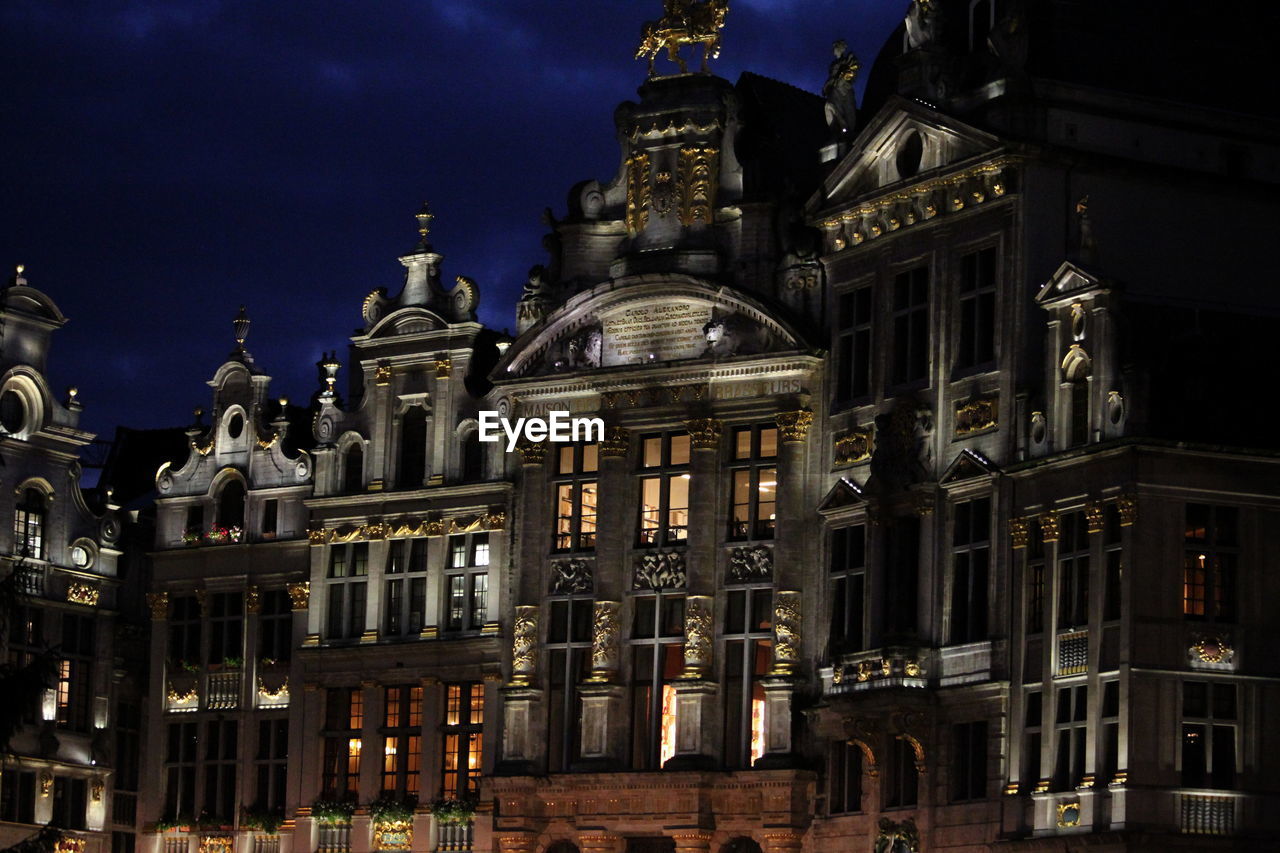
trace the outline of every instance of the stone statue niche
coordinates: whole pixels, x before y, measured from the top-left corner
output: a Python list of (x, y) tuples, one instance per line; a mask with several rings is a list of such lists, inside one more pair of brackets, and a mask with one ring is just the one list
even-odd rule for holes
[(772, 343), (772, 335), (767, 329), (738, 313), (723, 315), (714, 312), (702, 330), (706, 340), (703, 357), (718, 358), (739, 355), (757, 354), (768, 350)]

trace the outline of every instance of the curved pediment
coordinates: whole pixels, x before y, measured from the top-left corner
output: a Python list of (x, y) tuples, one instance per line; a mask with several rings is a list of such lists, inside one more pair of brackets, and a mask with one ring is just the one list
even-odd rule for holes
[(710, 360), (808, 349), (793, 327), (753, 297), (728, 287), (718, 287), (692, 277), (677, 275), (640, 275), (614, 280), (578, 294), (532, 328), (510, 348), (495, 370), (496, 377), (532, 376), (601, 368), (704, 359)]
[(383, 317), (371, 327), (367, 334), (371, 338), (418, 334), (426, 333), (447, 327), (449, 323), (436, 312), (417, 306), (411, 306), (395, 310)]
[(19, 284), (3, 290), (3, 309), (21, 312), (56, 326), (65, 324), (66, 318), (51, 298), (41, 291), (29, 286)]

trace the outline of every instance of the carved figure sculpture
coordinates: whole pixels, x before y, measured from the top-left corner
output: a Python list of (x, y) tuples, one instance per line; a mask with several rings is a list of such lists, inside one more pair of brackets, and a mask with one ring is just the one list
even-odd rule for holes
[(658, 20), (646, 22), (642, 31), (642, 40), (634, 58), (649, 57), (648, 74), (653, 77), (656, 56), (665, 48), (671, 61), (678, 64), (681, 73), (688, 73), (687, 65), (679, 51), (684, 44), (703, 44), (701, 71), (708, 72), (708, 59), (718, 57), (720, 48), (720, 31), (723, 27), (729, 4), (727, 0), (664, 0), (664, 16)]
[(910, 48), (915, 49), (929, 46), (936, 40), (938, 28), (938, 12), (936, 0), (912, 0), (906, 13), (905, 22), (907, 40)]
[(851, 133), (854, 129), (856, 121), (856, 97), (854, 93), (854, 84), (860, 65), (858, 58), (849, 50), (845, 41), (841, 39), (834, 42), (833, 47), (834, 58), (829, 67), (828, 77), (823, 89), (823, 96), (827, 99), (824, 111), (827, 124), (837, 134)]

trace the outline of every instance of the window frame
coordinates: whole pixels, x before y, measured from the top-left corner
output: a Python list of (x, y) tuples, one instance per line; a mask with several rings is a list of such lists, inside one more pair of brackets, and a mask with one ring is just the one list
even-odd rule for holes
[[(1000, 273), (1000, 256), (997, 244), (989, 243), (973, 247), (959, 255), (955, 294), (956, 306), (955, 349), (953, 361), (953, 376), (963, 376), (995, 370), (999, 357), (998, 313)], [(985, 317), (987, 335), (983, 337), (981, 325)], [(988, 275), (983, 275), (984, 261), (989, 265)], [(989, 351), (982, 343), (989, 340)], [(975, 268), (970, 276), (970, 264)]]
[[(691, 490), (692, 437), (687, 431), (677, 430), (644, 435), (640, 438), (640, 470), (637, 478), (639, 487), (637, 534), (637, 547), (652, 548), (682, 546), (688, 543), (690, 503), (688, 496)], [(686, 505), (682, 508), (672, 508), (672, 482), (677, 479), (685, 480)], [(652, 480), (658, 483), (658, 505), (654, 510), (646, 511), (645, 496), (646, 483)], [(672, 462), (673, 440), (683, 438), (686, 444), (688, 460), (684, 462)], [(659, 440), (659, 461), (654, 465), (646, 465), (647, 442)], [(684, 512), (684, 525), (673, 524), (673, 513)], [(646, 527), (646, 518), (651, 512), (656, 512), (656, 520), (652, 527)], [(647, 537), (647, 531), (652, 531), (652, 535)]]
[[(900, 269), (893, 274), (889, 314), (892, 344), (889, 350), (890, 368), (889, 387), (895, 390), (928, 386), (930, 377), (931, 341), (932, 270), (929, 261), (922, 261)], [(915, 289), (923, 278), (924, 301), (916, 301)], [(899, 304), (900, 287), (906, 285), (907, 295), (905, 306)]]
[[(559, 446), (556, 455), (556, 474), (552, 483), (553, 495), (552, 507), (554, 517), (552, 543), (552, 553), (591, 553), (595, 551), (599, 514), (600, 445), (593, 443)], [(567, 493), (568, 514), (564, 514)], [(587, 499), (589, 495), (595, 503), (589, 504)]]
[(875, 299), (874, 282), (866, 282), (837, 292), (833, 295), (835, 326), (833, 333), (833, 350), (836, 362), (834, 373), (834, 401), (839, 404), (849, 404), (869, 398), (872, 393), (873, 383)]
[[(483, 682), (451, 682), (444, 685), (445, 705), (441, 728), (441, 794), (444, 799), (467, 799), (477, 797), (483, 768), (485, 695)], [(454, 695), (458, 698), (457, 722), (450, 723)], [(449, 767), (451, 754), (457, 756), (455, 769)]]
[[(780, 485), (779, 451), (780, 439), (778, 426), (770, 424), (756, 424), (734, 428), (732, 432), (729, 495), (729, 527), (727, 540), (733, 542), (772, 541), (776, 535), (778, 496)], [(739, 480), (746, 480), (747, 501), (739, 504), (737, 492)], [(767, 488), (773, 488), (772, 501), (764, 501), (761, 493)], [(763, 519), (763, 506), (773, 505), (773, 512), (769, 518)], [(767, 454), (766, 436), (772, 434), (773, 454)], [(739, 449), (740, 439), (745, 436), (749, 443), (745, 454)], [(739, 507), (745, 507), (746, 520), (739, 520)], [(770, 475), (772, 486), (768, 485)]]
[[(488, 622), (491, 609), (489, 600), (492, 539), (487, 531), (449, 535), (446, 543), (446, 566), (442, 576), (444, 588), (441, 605), (443, 612), (439, 623), (443, 632), (461, 634), (481, 631)], [(458, 558), (457, 546), (460, 539), (463, 549), (464, 565), (455, 564)], [(461, 597), (456, 596), (460, 580)]]
[[(630, 635), (627, 640), (631, 669), (631, 707), (632, 737), (630, 759), (632, 768), (638, 770), (659, 770), (672, 756), (663, 756), (663, 740), (665, 729), (675, 727), (674, 687), (670, 683), (682, 675), (687, 599), (685, 591), (663, 590), (642, 591), (631, 595), (632, 618)], [(646, 654), (650, 675), (643, 681), (639, 670)], [(652, 601), (652, 620), (646, 620), (642, 606), (647, 610)], [(676, 663), (674, 675), (668, 675), (671, 663)], [(678, 602), (678, 618), (673, 618), (676, 602)], [(664, 712), (668, 703), (672, 706), (669, 714)]]

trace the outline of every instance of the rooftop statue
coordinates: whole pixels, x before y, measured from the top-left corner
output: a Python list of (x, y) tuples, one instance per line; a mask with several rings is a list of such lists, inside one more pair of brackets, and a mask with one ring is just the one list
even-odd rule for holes
[(841, 39), (834, 42), (833, 47), (834, 58), (829, 67), (828, 78), (823, 88), (823, 94), (826, 99), (825, 114), (827, 123), (837, 134), (852, 133), (856, 123), (856, 97), (854, 93), (854, 83), (861, 64), (858, 59), (849, 49), (845, 40)]
[(634, 58), (640, 58), (647, 55), (649, 59), (649, 75), (653, 77), (656, 56), (665, 46), (670, 61), (678, 64), (681, 73), (688, 73), (687, 65), (679, 50), (686, 44), (703, 44), (701, 71), (708, 72), (708, 59), (718, 57), (720, 46), (720, 31), (723, 27), (730, 0), (664, 0), (664, 16), (658, 20), (646, 22), (642, 31), (642, 41)]

